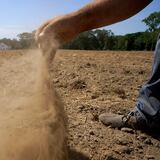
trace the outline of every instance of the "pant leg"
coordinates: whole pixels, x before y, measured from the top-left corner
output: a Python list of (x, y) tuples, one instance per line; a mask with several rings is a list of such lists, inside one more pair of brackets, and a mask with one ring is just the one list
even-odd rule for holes
[(153, 63), (151, 76), (148, 82), (144, 85), (142, 87), (139, 93), (139, 96), (137, 100), (136, 107), (135, 109), (139, 111), (140, 115), (146, 120), (148, 124), (159, 123), (160, 123), (160, 37), (159, 35), (157, 42), (156, 48), (154, 54), (154, 61)]

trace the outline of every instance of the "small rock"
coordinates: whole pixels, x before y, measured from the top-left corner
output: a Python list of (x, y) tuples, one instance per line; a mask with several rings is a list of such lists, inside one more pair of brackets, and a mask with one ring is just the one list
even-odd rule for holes
[(154, 159), (156, 158), (152, 155), (147, 155), (144, 157), (148, 160)]
[(120, 111), (118, 111), (117, 114), (122, 115), (124, 114)]
[(87, 64), (86, 62), (86, 66), (89, 67), (92, 65), (88, 62)]
[(83, 105), (82, 105), (78, 106), (79, 113), (80, 112), (82, 112), (85, 108), (85, 106)]
[(127, 139), (117, 139), (116, 138), (115, 143), (121, 145), (126, 145), (130, 143)]
[(53, 82), (55, 83), (59, 83), (59, 79), (54, 79)]
[(138, 152), (141, 154), (144, 152), (143, 149), (138, 149)]
[(83, 136), (79, 134), (77, 136), (80, 138)]
[(143, 134), (140, 135), (136, 138), (141, 141), (143, 141), (147, 139), (147, 136)]
[(95, 145), (91, 144), (93, 145), (90, 145), (91, 150), (92, 149), (95, 149), (96, 148)]
[(98, 100), (102, 101), (105, 101), (105, 98), (102, 97)]
[(144, 142), (145, 144), (152, 145), (153, 144), (151, 140), (152, 139), (147, 138)]
[(93, 95), (92, 94), (91, 99), (97, 99), (98, 97), (98, 95)]
[(143, 148), (142, 144), (139, 144), (137, 145), (138, 149), (143, 149)]
[(96, 134), (92, 131), (90, 131), (89, 133), (90, 135), (94, 135)]
[(95, 142), (97, 143), (98, 141), (99, 140), (95, 138), (94, 141)]
[(86, 90), (87, 93), (91, 93), (92, 91), (88, 89), (89, 90)]
[(157, 144), (156, 142), (155, 147), (160, 148), (160, 144), (158, 142)]
[(134, 130), (130, 128), (122, 128), (121, 131), (133, 134), (134, 132)]
[(71, 88), (74, 89), (85, 89), (87, 86), (86, 82), (83, 80), (77, 80), (72, 83), (71, 84)]
[(99, 137), (100, 138), (102, 138), (103, 140), (104, 136), (100, 134)]
[(119, 160), (112, 155), (108, 155), (108, 157), (107, 155), (105, 160)]
[(108, 152), (108, 150), (105, 154), (105, 160), (118, 160), (113, 154), (112, 152)]
[(121, 154), (123, 153), (124, 154), (130, 154), (133, 150), (133, 148), (126, 146), (119, 146), (121, 147), (117, 147), (114, 151)]
[(92, 114), (92, 116), (93, 116), (91, 120), (94, 121), (98, 121), (99, 120), (99, 116), (96, 114)]

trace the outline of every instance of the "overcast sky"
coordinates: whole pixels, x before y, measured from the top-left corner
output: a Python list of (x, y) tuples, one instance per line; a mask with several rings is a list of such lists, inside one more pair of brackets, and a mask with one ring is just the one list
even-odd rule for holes
[[(77, 9), (92, 1), (90, 0), (0, 0), (0, 39), (5, 37), (10, 38), (15, 38), (17, 34), (24, 32), (29, 32), (33, 30), (34, 30), (46, 20), (56, 16), (71, 12)], [(139, 13), (131, 18), (122, 22), (109, 26), (108, 26), (104, 28), (112, 30), (116, 35), (122, 35), (127, 33), (131, 33), (140, 31), (144, 31), (146, 30), (146, 26), (141, 21), (151, 13), (156, 11), (160, 11), (160, 0), (153, 0), (153, 2), (147, 7)]]

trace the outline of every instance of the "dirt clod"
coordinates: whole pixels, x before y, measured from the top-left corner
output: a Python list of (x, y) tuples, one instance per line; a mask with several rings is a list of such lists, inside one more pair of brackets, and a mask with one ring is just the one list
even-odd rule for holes
[(148, 139), (145, 139), (144, 143), (150, 145), (152, 145), (153, 144), (150, 138), (146, 138)]
[(87, 87), (87, 85), (85, 81), (83, 80), (78, 80), (74, 81), (71, 85), (71, 88), (74, 89), (83, 89)]
[(113, 150), (116, 152), (120, 154), (130, 154), (133, 150), (134, 149), (127, 146), (118, 146)]
[(155, 156), (151, 155), (145, 155), (145, 157), (147, 160), (151, 160), (155, 159)]
[(121, 131), (133, 134), (134, 132), (134, 130), (130, 128), (122, 128)]

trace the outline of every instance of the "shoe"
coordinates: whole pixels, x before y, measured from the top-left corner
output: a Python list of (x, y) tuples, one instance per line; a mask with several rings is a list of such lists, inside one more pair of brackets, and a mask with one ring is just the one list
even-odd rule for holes
[(104, 124), (111, 127), (112, 128), (120, 128), (118, 129), (126, 127), (134, 129), (145, 129), (147, 126), (146, 121), (142, 118), (138, 112), (139, 111), (132, 111), (134, 112), (130, 112), (127, 116), (123, 115), (121, 115), (110, 113), (106, 113), (102, 114), (99, 116), (99, 120)]

